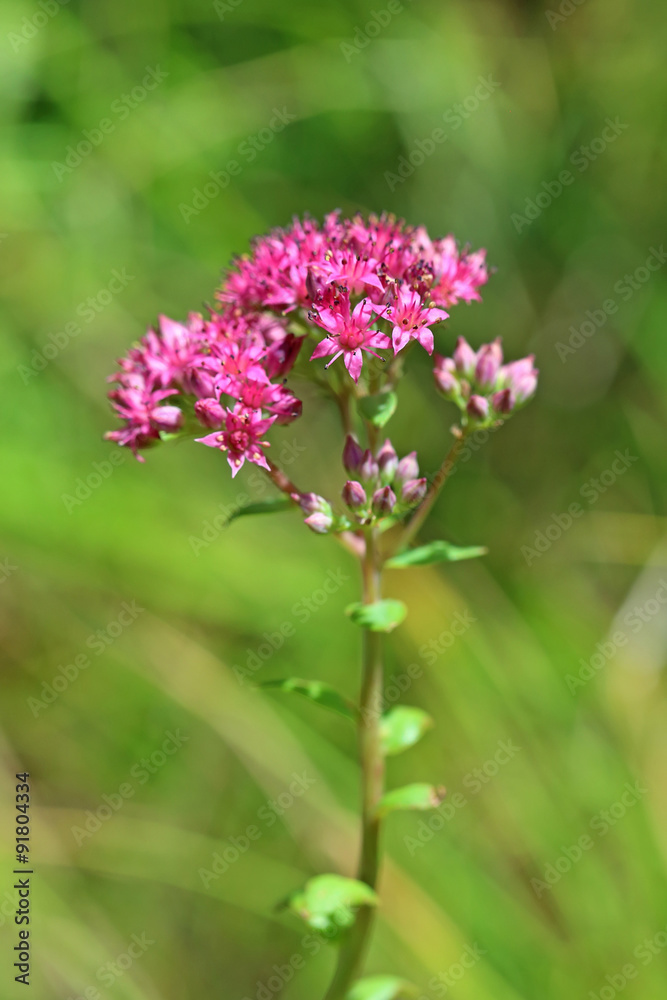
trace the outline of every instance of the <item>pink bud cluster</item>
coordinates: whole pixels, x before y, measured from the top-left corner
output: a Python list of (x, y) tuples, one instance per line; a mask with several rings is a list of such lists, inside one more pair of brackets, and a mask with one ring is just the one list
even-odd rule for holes
[(340, 357), (355, 383), (361, 378), (364, 356), (391, 350), (397, 354), (414, 339), (431, 354), (433, 346), (432, 326), (448, 317), (444, 307), (479, 299), (479, 289), (487, 280), (484, 251), (459, 250), (452, 236), (432, 241), (423, 227), (411, 227), (389, 215), (343, 220), (337, 212), (327, 216), (322, 226), (308, 218), (255, 240), (250, 254), (237, 259), (217, 295), (218, 304), (208, 317), (193, 312), (184, 324), (163, 317), (120, 362), (120, 370), (110, 378), (116, 384), (109, 396), (124, 425), (106, 436), (138, 453), (167, 434), (201, 425), (210, 432), (196, 440), (225, 451), (234, 476), (247, 460), (268, 469), (266, 434), (273, 423), (289, 423), (301, 414), (301, 401), (283, 384), (308, 336), (315, 341), (310, 358), (330, 358), (327, 367)]
[(390, 440), (386, 440), (374, 453), (369, 449), (363, 449), (355, 436), (347, 434), (343, 454), (343, 464), (348, 474), (356, 477), (345, 482), (341, 494), (347, 513), (353, 517), (351, 522), (346, 514), (336, 515), (329, 501), (315, 493), (296, 494), (292, 497), (299, 505), (305, 515), (305, 524), (319, 535), (348, 529), (357, 525), (369, 525), (380, 519), (394, 514), (401, 515), (420, 504), (426, 494), (428, 486), (426, 477), (420, 477), (416, 452), (412, 452), (400, 460)]
[(456, 403), (466, 415), (467, 421), (477, 424), (491, 424), (505, 419), (533, 396), (537, 386), (538, 372), (534, 366), (534, 355), (504, 365), (501, 338), (482, 346), (476, 353), (464, 338), (459, 338), (452, 358), (436, 356), (434, 375), (437, 388), (448, 399)]
[(419, 477), (419, 468), (415, 451), (400, 460), (390, 440), (386, 440), (374, 454), (370, 449), (363, 450), (354, 436), (347, 435), (343, 455), (343, 463), (348, 474), (357, 478), (347, 480), (342, 491), (342, 499), (348, 510), (358, 523), (370, 523), (375, 519), (405, 512), (420, 503), (427, 491), (427, 480)]

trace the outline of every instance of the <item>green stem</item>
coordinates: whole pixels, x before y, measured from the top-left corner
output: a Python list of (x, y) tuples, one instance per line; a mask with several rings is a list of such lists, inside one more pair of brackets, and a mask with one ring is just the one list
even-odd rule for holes
[[(366, 628), (363, 640), (363, 669), (360, 702), (359, 736), (362, 788), (362, 831), (361, 852), (357, 877), (375, 890), (378, 876), (380, 823), (377, 815), (377, 807), (384, 790), (384, 756), (381, 749), (380, 728), (383, 694), (382, 635)], [(341, 946), (337, 968), (325, 1000), (344, 1000), (351, 985), (359, 975), (369, 943), (375, 916), (375, 907), (361, 907), (354, 925)], [(370, 529), (366, 535), (366, 551), (362, 561), (363, 601), (368, 604), (378, 601), (381, 596), (381, 569), (378, 554), (376, 529)]]
[(430, 485), (425, 497), (410, 519), (400, 535), (394, 551), (402, 551), (413, 539), (426, 519), (441, 490), (452, 471), (464, 446), (467, 434), (462, 430), (448, 453)]

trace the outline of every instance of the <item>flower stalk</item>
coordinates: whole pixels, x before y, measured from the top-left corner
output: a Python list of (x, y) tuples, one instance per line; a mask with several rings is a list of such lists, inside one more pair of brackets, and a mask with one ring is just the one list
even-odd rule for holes
[[(499, 426), (534, 395), (538, 379), (532, 356), (504, 364), (500, 337), (476, 351), (460, 337), (451, 357), (436, 355), (433, 375), (437, 392), (460, 411), (453, 444), (431, 484), (421, 475), (416, 450), (400, 458), (383, 429), (399, 405), (398, 384), (416, 345), (434, 355), (435, 333), (455, 305), (477, 301), (488, 276), (484, 252), (461, 248), (451, 235), (433, 241), (424, 227), (410, 226), (390, 215), (343, 219), (334, 211), (320, 224), (308, 218), (254, 240), (251, 252), (235, 259), (207, 316), (192, 311), (183, 324), (163, 316), (120, 361), (109, 396), (122, 425), (106, 436), (137, 455), (160, 442), (204, 428), (198, 442), (225, 455), (234, 478), (247, 462), (262, 468), (282, 496), (250, 504), (240, 513), (253, 514), (292, 507), (315, 536), (331, 535), (360, 562), (363, 599), (345, 610), (351, 622), (362, 629), (362, 677), (358, 707), (319, 679), (286, 678), (263, 685), (307, 695), (312, 701), (357, 721), (361, 788), (361, 847), (356, 880), (336, 874), (316, 875), (289, 897), (284, 907), (340, 947), (335, 974), (324, 1000), (349, 1000), (350, 995), (379, 1000), (377, 976), (359, 981), (374, 925), (380, 855), (380, 828), (386, 814), (397, 809), (430, 809), (441, 801), (442, 788), (421, 781), (385, 792), (385, 757), (409, 749), (434, 723), (428, 714), (418, 707), (394, 706), (383, 714), (383, 635), (401, 624), (408, 610), (401, 601), (382, 598), (383, 569), (476, 557), (487, 551), (479, 545), (460, 548), (442, 539), (413, 545), (474, 429)], [(288, 425), (302, 415), (303, 402), (286, 383), (293, 372), (308, 379), (339, 409), (345, 440), (341, 461), (347, 477), (335, 501), (299, 487), (267, 454), (274, 425)], [(384, 999), (389, 978), (392, 999), (404, 995), (405, 983), (395, 977), (382, 977)], [(363, 422), (366, 446), (358, 442), (354, 429)]]
[[(358, 736), (361, 771), (361, 846), (357, 878), (373, 889), (377, 888), (380, 846), (380, 819), (378, 815), (378, 806), (384, 792), (385, 762), (380, 735), (383, 695), (382, 633), (366, 629), (363, 634), (362, 677), (359, 709)], [(341, 946), (334, 978), (324, 1000), (344, 1000), (348, 989), (360, 973), (370, 941), (375, 915), (374, 907), (362, 907), (358, 913), (356, 922)], [(366, 549), (361, 561), (363, 603), (370, 606), (381, 599), (382, 572), (376, 527), (366, 531)]]

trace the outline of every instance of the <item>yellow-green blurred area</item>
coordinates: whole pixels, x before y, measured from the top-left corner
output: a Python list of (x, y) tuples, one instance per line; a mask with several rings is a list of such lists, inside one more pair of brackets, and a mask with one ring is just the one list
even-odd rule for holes
[[(389, 784), (428, 780), (449, 789), (439, 813), (397, 813), (387, 822), (381, 908), (367, 971), (397, 973), (418, 984), (422, 999), (484, 1000), (663, 999), (666, 994), (667, 701), (664, 676), (667, 586), (665, 404), (665, 16), (650, 0), (563, 2), (357, 2), (154, 0), (4, 0), (0, 16), (3, 139), (0, 149), (0, 270), (3, 298), (0, 595), (2, 599), (0, 996), (92, 1000), (315, 1000), (323, 995), (335, 957), (275, 904), (318, 872), (354, 873), (357, 852), (358, 776), (353, 726), (296, 695), (256, 691), (256, 682), (288, 676), (321, 679), (356, 697), (359, 632), (342, 613), (359, 589), (355, 561), (333, 540), (308, 533), (295, 513), (240, 519), (223, 528), (225, 510), (272, 493), (247, 468), (232, 482), (224, 455), (190, 442), (163, 444), (141, 465), (102, 438), (114, 423), (104, 393), (115, 361), (162, 311), (179, 320), (211, 301), (221, 270), (254, 236), (299, 214), (386, 210), (487, 251), (495, 270), (479, 304), (457, 306), (436, 344), (445, 353), (462, 333), (476, 346), (500, 334), (509, 357), (535, 352), (542, 382), (531, 405), (467, 454), (422, 535), (489, 547), (487, 558), (389, 574), (386, 592), (407, 602), (410, 615), (388, 641), (386, 697), (429, 710), (437, 724), (416, 747), (389, 762)], [(272, 433), (272, 449), (301, 488), (336, 497), (344, 479), (336, 413), (327, 401), (295, 383), (304, 400), (304, 418)], [(428, 356), (415, 350), (389, 430), (400, 454), (417, 448), (424, 473), (433, 474), (447, 448), (454, 411), (434, 393)], [(27, 769), (32, 787), (32, 987), (14, 984), (14, 774)]]

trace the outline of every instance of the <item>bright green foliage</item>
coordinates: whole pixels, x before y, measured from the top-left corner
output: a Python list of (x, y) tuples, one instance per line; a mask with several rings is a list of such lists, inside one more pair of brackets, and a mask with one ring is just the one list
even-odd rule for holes
[(386, 599), (370, 604), (364, 604), (360, 602), (356, 602), (348, 606), (346, 613), (355, 624), (372, 631), (391, 632), (403, 621), (407, 613), (407, 609), (403, 602), (390, 599)]
[(417, 743), (428, 729), (434, 724), (431, 716), (421, 709), (415, 707), (398, 705), (390, 709), (383, 717), (381, 721), (381, 736), (383, 752), (387, 756), (392, 756), (400, 753)]
[(489, 549), (479, 546), (467, 547), (458, 547), (441, 539), (419, 547), (407, 549), (388, 560), (385, 565), (389, 568), (401, 568), (424, 565), (444, 561), (450, 562), (470, 559), (486, 555)]
[(378, 808), (378, 815), (383, 816), (395, 811), (428, 810), (437, 807), (444, 798), (445, 790), (426, 783), (415, 783), (387, 792), (381, 799)]
[(319, 681), (313, 681), (297, 678), (287, 678), (263, 682), (260, 687), (264, 689), (273, 689), (285, 692), (292, 692), (297, 693), (324, 707), (341, 714), (350, 719), (354, 719), (356, 715), (356, 710), (353, 704), (329, 685)]
[(347, 928), (353, 924), (357, 909), (361, 906), (376, 906), (378, 901), (376, 893), (365, 883), (335, 874), (324, 874), (311, 878), (302, 889), (292, 894), (288, 899), (286, 905), (289, 910), (304, 920), (312, 929), (322, 933), (330, 940), (334, 940)]

